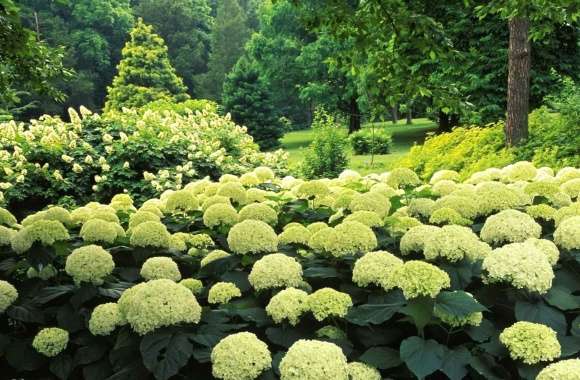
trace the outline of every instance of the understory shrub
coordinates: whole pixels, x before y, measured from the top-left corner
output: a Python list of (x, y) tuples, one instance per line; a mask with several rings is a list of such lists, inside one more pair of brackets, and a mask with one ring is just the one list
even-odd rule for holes
[(312, 128), (314, 131), (314, 137), (306, 152), (304, 160), (301, 167), (301, 172), (307, 179), (327, 177), (333, 178), (337, 176), (348, 166), (348, 157), (346, 151), (348, 140), (345, 130), (339, 124), (335, 122), (334, 117), (322, 109), (318, 109), (315, 114)]
[[(462, 183), (456, 170), (437, 171), (425, 184), (407, 168), (365, 176), (348, 170), (335, 179), (306, 180), (276, 176), (270, 168), (260, 167), (238, 176), (227, 174), (214, 181), (206, 178), (186, 184), (181, 191), (167, 190), (138, 207), (128, 194), (118, 194), (107, 204), (92, 202), (69, 211), (56, 205), (19, 220), (5, 209), (0, 209), (0, 362), (3, 378), (116, 379), (263, 379), (316, 380), (448, 378), (453, 379), (579, 379), (580, 339), (580, 168), (567, 167), (557, 171), (522, 161), (512, 165), (476, 172)], [(436, 226), (429, 221), (438, 213)]]
[(388, 154), (392, 147), (392, 135), (383, 129), (365, 128), (351, 134), (349, 138), (352, 147), (355, 154), (359, 155), (368, 154)]
[[(238, 126), (229, 119), (212, 112), (213, 105), (205, 101), (189, 101), (175, 105), (160, 102), (149, 105), (150, 109), (126, 110), (97, 115), (83, 108), (80, 114), (70, 109), (71, 122), (66, 122), (57, 117), (44, 116), (27, 124), (12, 122), (0, 124), (0, 186), (3, 201), (12, 209), (25, 209), (60, 203), (96, 201), (109, 201), (114, 194), (127, 192), (137, 204), (168, 189), (179, 189), (192, 180), (209, 176), (216, 179), (224, 173), (241, 174), (261, 165), (270, 166), (280, 173), (284, 172), (286, 156), (282, 151), (262, 153), (243, 127)], [(196, 107), (202, 110), (192, 111)]]

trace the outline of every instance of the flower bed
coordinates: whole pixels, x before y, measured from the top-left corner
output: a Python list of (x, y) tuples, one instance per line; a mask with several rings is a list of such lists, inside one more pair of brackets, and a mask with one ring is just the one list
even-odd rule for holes
[(271, 169), (261, 166), (240, 176), (223, 175), (218, 182), (202, 179), (148, 201), (138, 208), (127, 194), (117, 194), (109, 204), (91, 203), (69, 211), (59, 207), (48, 208), (18, 221), (7, 210), (0, 210), (0, 242), (2, 251), (0, 291), (2, 369), (7, 378), (38, 378), (53, 375), (59, 378), (112, 379), (192, 377), (203, 379), (365, 380), (426, 378), (475, 379), (578, 379), (580, 343), (580, 168), (564, 168), (557, 172), (522, 162), (503, 168), (478, 172), (462, 183), (457, 173), (449, 170), (437, 172), (424, 184), (407, 168), (365, 177), (348, 170), (336, 179), (305, 181), (291, 177), (277, 178)]

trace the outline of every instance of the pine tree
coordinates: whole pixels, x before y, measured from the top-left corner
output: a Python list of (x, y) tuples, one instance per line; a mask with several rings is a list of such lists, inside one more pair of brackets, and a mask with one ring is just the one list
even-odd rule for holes
[(122, 58), (118, 66), (118, 74), (109, 88), (104, 111), (116, 110), (126, 107), (141, 107), (153, 101), (163, 99), (178, 102), (183, 101), (189, 98), (182, 80), (176, 74), (168, 58), (168, 50), (163, 39), (154, 33), (151, 26), (145, 24), (140, 18), (130, 34), (130, 40), (123, 49)]
[(237, 123), (247, 127), (250, 134), (262, 149), (271, 149), (279, 146), (279, 139), (283, 133), (272, 100), (272, 95), (269, 90), (269, 86), (259, 74), (256, 66), (243, 55), (228, 75), (223, 87), (223, 105), (225, 110), (231, 114), (233, 120)]
[(223, 84), (226, 76), (242, 54), (245, 43), (248, 39), (250, 34), (246, 23), (246, 17), (244, 12), (237, 0), (221, 0), (218, 4), (216, 17), (214, 23), (214, 27), (211, 34), (211, 51), (208, 64), (209, 71), (200, 78), (200, 88), (205, 98), (218, 101), (221, 99)]

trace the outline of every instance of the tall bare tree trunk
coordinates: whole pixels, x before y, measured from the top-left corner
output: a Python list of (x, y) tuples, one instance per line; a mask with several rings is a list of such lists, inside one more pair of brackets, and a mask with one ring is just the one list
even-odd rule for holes
[(529, 104), (530, 82), (531, 48), (529, 38), (529, 20), (525, 17), (515, 17), (509, 20), (509, 46), (507, 112), (505, 131), (505, 141), (507, 146), (513, 146), (518, 144), (528, 137), (528, 120)]
[(356, 96), (351, 96), (350, 102), (349, 113), (349, 127), (348, 132), (349, 134), (357, 131), (361, 129), (361, 118), (360, 111), (358, 105)]
[(394, 104), (396, 105), (392, 106), (392, 114), (391, 112), (392, 123), (395, 124), (397, 123), (399, 118), (398, 114), (398, 110), (399, 106), (398, 104)]
[(412, 113), (412, 103), (409, 103), (407, 107), (406, 124), (409, 125), (413, 124)]

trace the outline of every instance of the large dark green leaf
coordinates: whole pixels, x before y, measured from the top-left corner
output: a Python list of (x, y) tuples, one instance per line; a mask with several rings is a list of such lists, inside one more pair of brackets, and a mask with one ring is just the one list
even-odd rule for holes
[(66, 354), (61, 354), (51, 360), (49, 368), (51, 373), (52, 373), (60, 379), (64, 380), (68, 379), (73, 368), (73, 361), (70, 355)]
[(334, 278), (339, 277), (338, 271), (333, 267), (325, 267), (318, 266), (314, 267), (310, 267), (305, 269), (303, 275), (307, 278)]
[(287, 348), (289, 348), (292, 344), (301, 339), (307, 338), (308, 336), (306, 332), (298, 328), (286, 328), (272, 327), (266, 329), (266, 335), (271, 342), (280, 346)]
[(580, 309), (580, 297), (572, 295), (570, 291), (566, 288), (558, 286), (553, 286), (549, 291), (544, 297), (545, 301), (550, 305), (555, 307), (561, 310), (567, 311), (569, 310)]
[(221, 276), (221, 280), (225, 282), (230, 282), (235, 284), (239, 288), (241, 292), (245, 292), (251, 289), (251, 285), (248, 280), (248, 273), (239, 271), (230, 271), (225, 273)]
[(103, 358), (103, 359), (85, 366), (83, 368), (83, 380), (103, 380), (110, 376), (112, 371), (111, 366), (107, 358)]
[(575, 336), (580, 337), (580, 316), (578, 316), (572, 321), (571, 326), (571, 334)]
[(451, 282), (451, 288), (454, 290), (460, 290), (464, 289), (471, 284), (473, 278), (478, 276), (480, 271), (480, 264), (471, 262), (465, 260), (460, 262), (452, 264), (441, 264), (440, 267), (447, 272), (450, 278)]
[(59, 286), (47, 287), (40, 291), (38, 295), (34, 298), (34, 302), (41, 304), (47, 303), (59, 297), (72, 292), (76, 288), (72, 285), (63, 285)]
[(518, 373), (521, 379), (530, 380), (535, 380), (538, 374), (541, 370), (544, 367), (540, 364), (536, 365), (527, 365), (522, 363), (518, 363), (517, 367), (518, 371)]
[(359, 326), (378, 325), (388, 320), (397, 312), (401, 310), (405, 303), (392, 303), (386, 304), (366, 304), (355, 307), (351, 309), (345, 318), (350, 322)]
[(46, 362), (46, 358), (37, 352), (32, 346), (30, 341), (18, 340), (7, 346), (5, 357), (9, 365), (13, 368), (19, 371), (33, 371), (39, 369)]
[(78, 311), (74, 310), (71, 304), (67, 303), (59, 308), (57, 314), (57, 319), (59, 326), (64, 328), (68, 331), (72, 333), (79, 331), (85, 328), (83, 317)]
[(450, 380), (460, 380), (466, 377), (468, 371), (467, 367), (472, 360), (471, 353), (464, 347), (460, 347), (453, 350), (448, 349), (443, 360), (443, 364), (441, 370), (444, 373), (448, 376)]
[(79, 348), (75, 353), (74, 357), (74, 361), (75, 365), (86, 365), (95, 362), (99, 360), (108, 352), (109, 348), (104, 342), (94, 341), (89, 345), (85, 346)]
[(434, 306), (434, 302), (432, 298), (426, 297), (418, 297), (409, 301), (407, 305), (400, 311), (404, 314), (410, 317), (413, 323), (414, 323), (418, 330), (422, 330), (431, 320), (433, 314)]
[(567, 328), (566, 318), (563, 313), (554, 308), (550, 307), (541, 300), (535, 303), (523, 301), (517, 301), (515, 307), (515, 313), (517, 321), (526, 321), (545, 324), (553, 329), (560, 334), (566, 334)]
[(13, 305), (7, 309), (7, 315), (16, 320), (28, 323), (44, 323), (44, 315), (42, 311), (31, 304), (26, 303), (19, 305)]
[(574, 336), (559, 336), (558, 339), (561, 345), (561, 357), (569, 357), (577, 355), (580, 351), (580, 337)]
[(140, 346), (140, 350), (143, 360), (143, 365), (150, 371), (151, 371), (157, 380), (166, 380), (178, 373), (180, 369), (186, 365), (193, 353), (193, 345), (189, 340), (187, 335), (181, 333), (169, 331), (160, 331), (146, 335), (141, 342)]
[(477, 373), (487, 380), (501, 380), (505, 379), (510, 378), (508, 373), (504, 374), (507, 376), (502, 376), (496, 372), (499, 368), (499, 367), (491, 355), (484, 354), (476, 356), (472, 356), (471, 360), (470, 365)]
[(479, 326), (469, 327), (464, 331), (475, 341), (480, 342), (484, 342), (488, 340), (493, 336), (498, 334), (498, 331), (490, 321), (485, 318)]
[(442, 292), (436, 297), (435, 308), (446, 314), (462, 318), (462, 317), (466, 317), (472, 313), (485, 311), (488, 309), (479, 303), (476, 299), (469, 294), (460, 290), (451, 292), (445, 291)]
[(388, 347), (372, 347), (366, 351), (359, 357), (359, 361), (363, 362), (372, 366), (379, 369), (388, 369), (393, 368), (399, 366), (402, 362), (398, 351)]
[(443, 362), (446, 352), (446, 348), (433, 340), (425, 340), (419, 337), (411, 337), (406, 339), (401, 343), (400, 350), (400, 357), (411, 371), (419, 378), (423, 378), (442, 368)]

